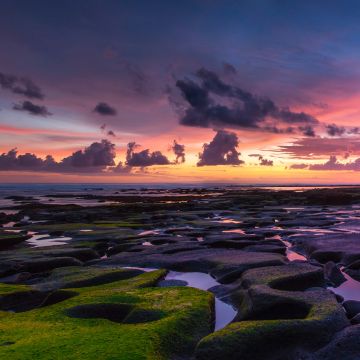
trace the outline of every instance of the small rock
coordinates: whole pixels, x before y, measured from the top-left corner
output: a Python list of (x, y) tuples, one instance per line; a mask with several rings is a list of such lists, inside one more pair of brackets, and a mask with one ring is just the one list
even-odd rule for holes
[(360, 268), (360, 260), (357, 260), (351, 263), (351, 264), (347, 266), (347, 269), (355, 270), (359, 270)]
[(354, 325), (360, 324), (360, 314), (358, 314), (351, 319), (351, 324)]
[(325, 278), (336, 286), (336, 287), (340, 285), (344, 282), (346, 281), (346, 279), (337, 266), (333, 261), (328, 261), (324, 266), (324, 274)]
[(182, 286), (186, 286), (188, 283), (186, 281), (180, 280), (163, 280), (158, 283), (158, 287), (171, 287)]
[(360, 313), (360, 301), (350, 300), (343, 302), (343, 305), (350, 319), (354, 317), (358, 314)]
[(5, 277), (0, 279), (2, 283), (13, 284), (17, 284), (25, 281), (30, 279), (32, 275), (28, 272), (22, 272), (20, 273), (19, 273)]
[(344, 301), (344, 297), (338, 294), (335, 294), (336, 299), (338, 303), (342, 303)]

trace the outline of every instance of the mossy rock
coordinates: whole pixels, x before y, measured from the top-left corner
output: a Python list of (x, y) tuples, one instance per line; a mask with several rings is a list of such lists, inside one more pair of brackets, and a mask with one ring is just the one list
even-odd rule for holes
[(37, 251), (38, 255), (40, 253), (45, 256), (54, 257), (72, 257), (77, 259), (78, 260), (83, 261), (87, 261), (95, 259), (100, 257), (98, 253), (92, 249), (84, 247), (80, 248), (72, 248), (68, 247), (58, 248), (55, 247), (49, 250)]
[(293, 291), (301, 291), (311, 287), (323, 286), (325, 282), (322, 268), (311, 265), (307, 263), (293, 262), (283, 266), (275, 266), (264, 268), (250, 269), (252, 270), (247, 271), (242, 275), (241, 279), (243, 287), (248, 288), (255, 285), (267, 285), (271, 288), (280, 290)]
[(187, 287), (161, 288), (153, 287), (167, 272), (159, 270), (128, 279), (102, 285), (66, 290), (77, 293), (77, 295), (55, 304), (19, 313), (9, 313), (1, 312), (0, 337), (0, 358), (10, 358), (15, 360), (40, 359), (100, 359), (145, 360), (165, 360), (176, 356), (187, 357), (193, 350), (197, 342), (211, 331), (214, 300), (210, 293)]
[(335, 333), (349, 324), (344, 311), (337, 302), (333, 293), (320, 287), (312, 288), (309, 287), (322, 285), (322, 269), (305, 263), (292, 263), (285, 266), (268, 267), (248, 270), (242, 276), (242, 288), (232, 293), (232, 301), (238, 304), (239, 310), (238, 315), (233, 323), (201, 340), (196, 351), (196, 358), (200, 360), (210, 360), (225, 359), (229, 360), (280, 359), (300, 359), (297, 354), (301, 354), (313, 351), (328, 342)]
[[(180, 249), (180, 251), (172, 252), (174, 246), (171, 245), (160, 248), (156, 246), (149, 246), (141, 252), (123, 252), (103, 261), (103, 265), (119, 265), (158, 268), (164, 268), (179, 271), (194, 271), (210, 273), (214, 277), (220, 282), (228, 283), (233, 281), (240, 277), (243, 272), (249, 269), (264, 266), (272, 266), (280, 265), (285, 263), (285, 257), (280, 254), (255, 252), (250, 254), (247, 252), (234, 249), (210, 249), (201, 247), (197, 244), (191, 244), (189, 250)], [(167, 250), (172, 250), (169, 254)]]
[(6, 284), (0, 283), (0, 296), (2, 296), (16, 293), (20, 292), (29, 291), (31, 290), (31, 287), (26, 285), (18, 285)]
[(25, 241), (31, 237), (32, 236), (16, 233), (4, 232), (0, 232), (0, 250), (2, 250), (10, 248)]
[(66, 267), (53, 270), (50, 275), (41, 282), (35, 285), (36, 289), (42, 290), (46, 290), (62, 288), (73, 288), (93, 286), (105, 284), (121, 280), (126, 280), (143, 273), (143, 271), (135, 269), (104, 268), (104, 267)]

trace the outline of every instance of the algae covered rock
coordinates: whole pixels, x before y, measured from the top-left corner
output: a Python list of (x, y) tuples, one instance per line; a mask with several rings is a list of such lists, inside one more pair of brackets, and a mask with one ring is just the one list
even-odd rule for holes
[(360, 334), (360, 325), (357, 325), (348, 327), (341, 331), (336, 334), (330, 343), (310, 356), (305, 360), (358, 360), (360, 357), (360, 344), (359, 340)]
[(0, 235), (0, 251), (3, 250), (10, 248), (25, 241), (30, 238), (30, 236), (25, 234), (15, 233), (11, 233), (1, 232)]
[(91, 266), (93, 267), (80, 267), (68, 266), (70, 267), (58, 268), (53, 270), (50, 275), (35, 285), (36, 289), (46, 290), (62, 288), (74, 288), (99, 285), (132, 278), (143, 273), (143, 271), (135, 269), (106, 268)]
[[(159, 288), (154, 285), (165, 276), (166, 272), (162, 270), (145, 273), (130, 278), (105, 284), (66, 290), (74, 295), (62, 301), (22, 312), (1, 312), (0, 339), (0, 358), (10, 358), (15, 360), (46, 359), (91, 359), (166, 360), (176, 356), (187, 356), (191, 354), (197, 342), (203, 337), (210, 333), (212, 328), (214, 299), (210, 294), (204, 291), (186, 287)], [(19, 289), (12, 285), (6, 285), (8, 294)], [(21, 290), (29, 291), (27, 287)]]
[(323, 283), (322, 269), (303, 263), (292, 263), (285, 266), (268, 267), (248, 270), (241, 276), (242, 286), (232, 294), (232, 299), (239, 305), (239, 314), (233, 323), (201, 340), (196, 351), (196, 358), (200, 360), (210, 360), (221, 359), (234, 360), (275, 359), (300, 359), (299, 355), (316, 349), (328, 342), (335, 333), (349, 324), (344, 312), (334, 296), (330, 291), (320, 288), (310, 289)]
[(282, 254), (256, 252), (249, 254), (249, 252), (235, 249), (200, 248), (191, 246), (187, 249), (181, 246), (176, 252), (170, 251), (167, 247), (162, 250), (156, 247), (140, 252), (127, 252), (116, 255), (102, 262), (103, 264), (112, 265), (127, 265), (145, 267), (159, 267), (179, 271), (189, 271), (208, 272), (220, 282), (230, 282), (236, 279), (246, 270), (257, 267), (264, 266), (280, 265), (285, 263), (285, 258)]

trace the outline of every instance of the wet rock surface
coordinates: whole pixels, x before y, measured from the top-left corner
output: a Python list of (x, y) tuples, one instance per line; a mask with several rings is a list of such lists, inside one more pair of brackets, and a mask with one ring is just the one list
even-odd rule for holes
[[(179, 189), (125, 189), (107, 194), (101, 190), (72, 194), (14, 195), (7, 199), (14, 204), (0, 212), (0, 312), (4, 331), (0, 332), (0, 356), (16, 359), (58, 358), (93, 359), (100, 351), (104, 359), (118, 358), (120, 353), (138, 359), (292, 359), (360, 359), (360, 349), (355, 340), (359, 333), (360, 269), (360, 190), (356, 188), (316, 189), (296, 191), (276, 189), (228, 188)], [(122, 342), (114, 343), (113, 338), (123, 338)], [(23, 324), (21, 331), (15, 327), (17, 323)], [(218, 326), (221, 316), (227, 319)]]

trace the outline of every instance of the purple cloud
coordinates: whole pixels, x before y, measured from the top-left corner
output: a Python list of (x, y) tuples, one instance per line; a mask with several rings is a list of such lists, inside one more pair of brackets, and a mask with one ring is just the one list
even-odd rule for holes
[(335, 156), (331, 156), (328, 161), (323, 164), (317, 164), (309, 165), (309, 170), (345, 170), (356, 171), (360, 171), (360, 158), (358, 158), (352, 162), (345, 163), (341, 163), (337, 161), (337, 157)]
[(20, 171), (34, 171), (57, 172), (101, 172), (105, 170), (109, 167), (115, 166), (115, 145), (107, 140), (103, 140), (100, 142), (95, 142), (83, 150), (76, 151), (71, 155), (63, 159), (59, 162), (56, 162), (52, 156), (48, 155), (44, 160), (36, 156), (35, 154), (27, 153), (23, 155), (18, 155), (16, 149), (12, 149), (7, 153), (0, 154), (0, 170), (5, 171), (9, 171), (13, 170)]
[(278, 152), (288, 155), (293, 158), (297, 158), (308, 159), (319, 157), (335, 155), (343, 153), (344, 154), (360, 154), (360, 138), (304, 138), (300, 139), (289, 145), (283, 145), (279, 146), (275, 152), (280, 153)]
[(309, 165), (307, 164), (302, 163), (300, 164), (294, 164), (290, 165), (290, 169), (305, 169), (309, 167)]
[(43, 99), (44, 95), (41, 89), (29, 79), (24, 77), (18, 77), (14, 75), (5, 74), (0, 72), (0, 87), (5, 90), (8, 90), (16, 94), (22, 95), (31, 99)]
[(341, 163), (338, 161), (336, 156), (330, 156), (329, 160), (324, 163), (312, 164), (306, 165), (308, 164), (294, 164), (290, 166), (290, 169), (304, 169), (306, 168), (310, 170), (317, 171), (360, 171), (360, 158), (358, 158), (353, 161), (352, 161), (345, 163)]
[(262, 166), (273, 166), (273, 160), (266, 159), (261, 156), (260, 155), (259, 160), (260, 162), (258, 163)]
[[(188, 106), (183, 110), (180, 119), (180, 124), (188, 126), (206, 127), (241, 128), (251, 128), (271, 132), (282, 132), (285, 130), (277, 127), (281, 124), (287, 126), (286, 132), (290, 131), (288, 125), (291, 125), (291, 132), (297, 130), (303, 133), (307, 136), (315, 136), (314, 131), (312, 126), (318, 124), (318, 120), (312, 116), (303, 112), (298, 113), (292, 112), (289, 108), (277, 106), (273, 101), (267, 98), (254, 95), (236, 86), (230, 85), (222, 81), (215, 73), (201, 67), (196, 74), (198, 82), (188, 79), (178, 80), (176, 84)], [(278, 121), (277, 126), (269, 125), (268, 120), (270, 118)]]
[(177, 164), (186, 162), (185, 161), (185, 145), (178, 144), (175, 139), (172, 146), (172, 150), (176, 156), (175, 163)]
[(203, 152), (199, 154), (199, 160), (196, 166), (221, 165), (240, 165), (244, 163), (244, 161), (239, 159), (240, 154), (237, 150), (239, 143), (237, 135), (235, 133), (229, 132), (223, 130), (219, 130), (216, 134), (211, 142), (203, 144)]
[(107, 116), (113, 116), (117, 114), (117, 113), (116, 109), (105, 102), (99, 102), (92, 111), (100, 115)]
[(45, 106), (37, 105), (29, 101), (23, 101), (23, 102), (19, 104), (15, 104), (13, 107), (14, 110), (21, 111), (25, 111), (32, 115), (37, 116), (41, 116), (45, 117), (50, 116), (52, 115)]
[(115, 164), (114, 160), (116, 155), (115, 150), (115, 145), (107, 140), (103, 140), (100, 142), (94, 142), (88, 147), (83, 150), (76, 151), (70, 156), (65, 158), (61, 161), (61, 165), (67, 167), (78, 167), (76, 168), (95, 167), (104, 168), (108, 166), (114, 166)]
[(257, 157), (259, 161), (259, 165), (264, 166), (273, 166), (273, 160), (269, 160), (264, 158), (263, 155), (259, 154), (250, 154), (247, 156), (252, 157)]
[(326, 126), (327, 134), (330, 136), (340, 136), (344, 134), (346, 130), (345, 127), (339, 126), (335, 124), (329, 124)]
[(166, 156), (159, 151), (150, 152), (150, 150), (148, 149), (139, 152), (135, 152), (135, 149), (140, 146), (134, 142), (129, 142), (128, 146), (126, 158), (126, 166), (135, 167), (146, 167), (156, 165), (170, 165), (171, 163)]

